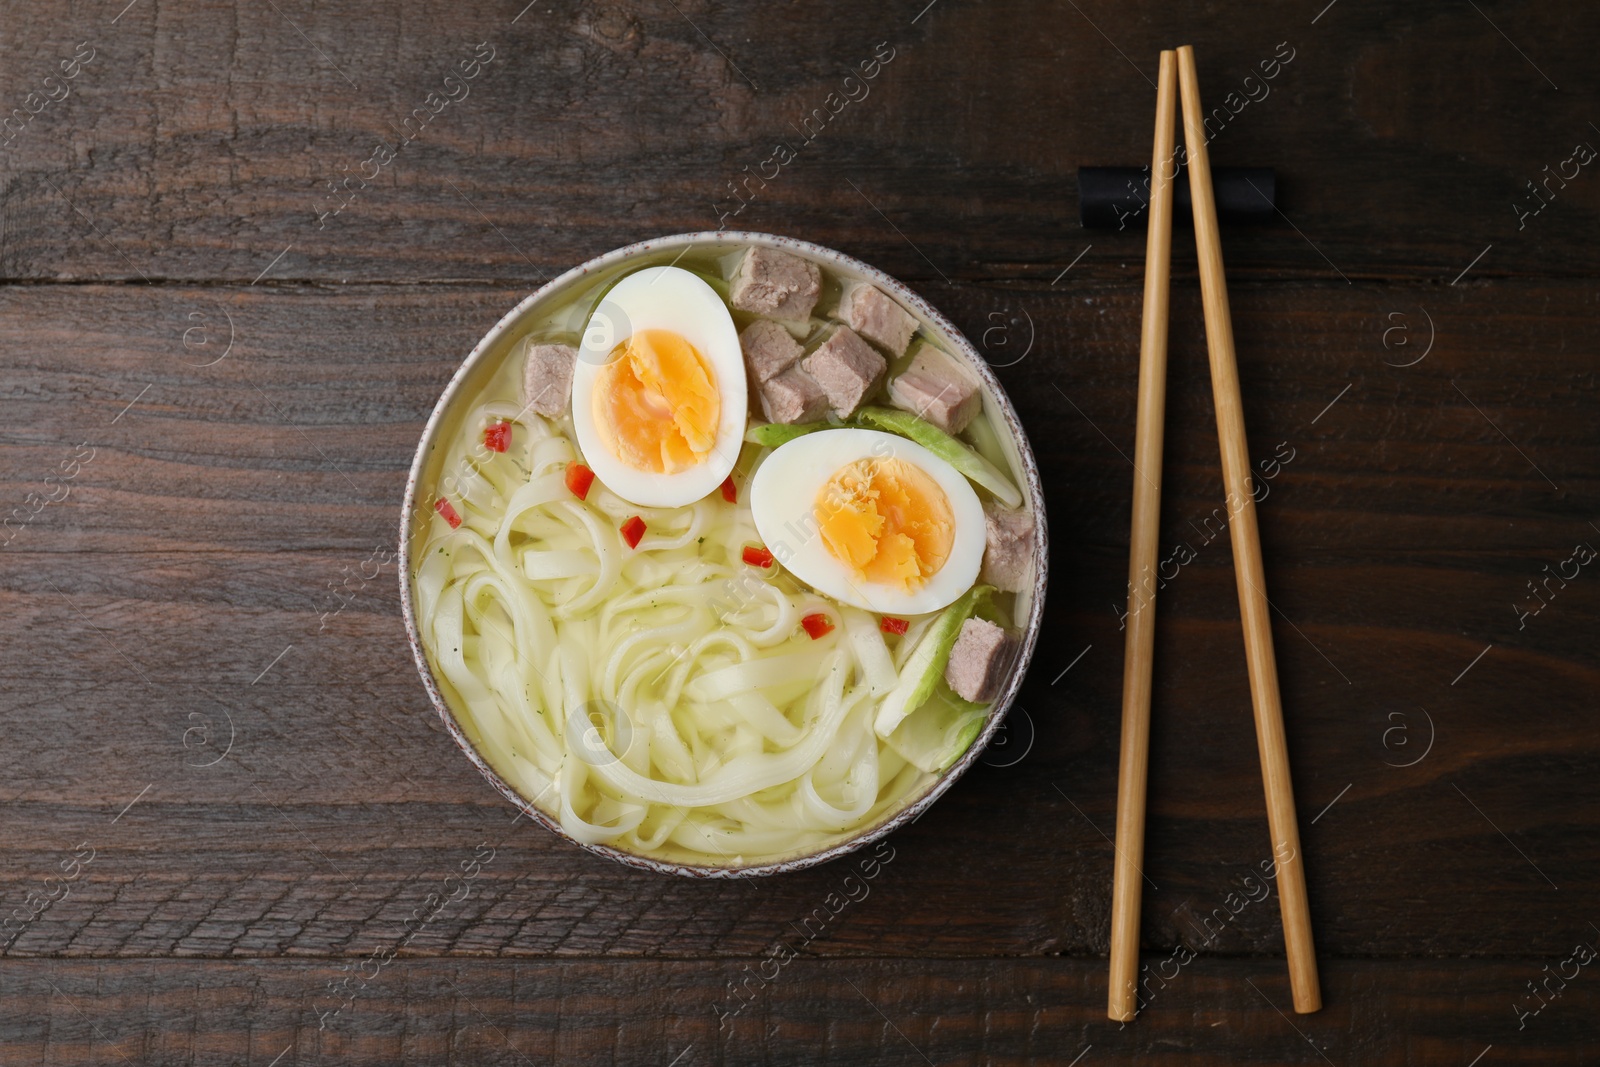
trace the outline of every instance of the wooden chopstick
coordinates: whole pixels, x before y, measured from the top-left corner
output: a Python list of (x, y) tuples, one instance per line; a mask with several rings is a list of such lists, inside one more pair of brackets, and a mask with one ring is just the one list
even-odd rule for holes
[(1108, 1015), (1115, 1021), (1132, 1021), (1137, 1011), (1137, 979), (1152, 673), (1169, 311), (1172, 207), (1174, 186), (1177, 95), (1176, 53), (1161, 51), (1151, 173), (1144, 298), (1141, 335), (1125, 651), (1112, 910)]
[(1193, 48), (1185, 45), (1177, 50), (1192, 207), (1212, 382), (1247, 663), (1279, 893), (1294, 1009), (1302, 1013), (1318, 1011), (1321, 1003), (1304, 870), (1293, 797), (1254, 499), (1231, 321)]

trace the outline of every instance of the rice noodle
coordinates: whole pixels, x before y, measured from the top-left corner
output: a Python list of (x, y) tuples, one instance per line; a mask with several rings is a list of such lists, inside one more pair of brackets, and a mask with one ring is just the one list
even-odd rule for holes
[[(565, 485), (566, 466), (577, 457), (570, 418), (547, 419), (518, 406), (512, 375), (502, 373), (448, 441), (433, 495), (447, 497), (462, 520), (456, 529), (431, 510), (413, 542), (415, 600), (420, 631), (435, 673), (467, 735), (496, 771), (577, 840), (683, 862), (735, 866), (813, 850), (878, 822), (930, 779), (872, 731), (875, 712), (932, 616), (913, 618), (907, 636), (885, 640), (874, 615), (823, 600), (783, 572), (773, 576), (741, 562), (742, 547), (758, 539), (746, 492), (731, 504), (716, 493), (684, 508), (637, 508), (596, 482), (582, 501)], [(500, 420), (515, 423), (510, 449), (502, 454), (483, 447), (484, 428)], [(816, 641), (799, 625), (803, 615), (827, 612), (840, 624)], [(636, 514), (647, 527), (636, 548), (626, 546), (618, 527)], [(770, 450), (748, 446), (741, 467), (747, 474)]]

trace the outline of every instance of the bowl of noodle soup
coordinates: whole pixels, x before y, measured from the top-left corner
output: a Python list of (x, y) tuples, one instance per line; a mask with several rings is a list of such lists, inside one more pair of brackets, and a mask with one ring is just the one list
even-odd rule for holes
[[(1043, 494), (1031, 447), (997, 378), (959, 330), (911, 290), (869, 265), (819, 245), (765, 234), (722, 231), (676, 235), (620, 248), (570, 270), (521, 301), (479, 342), (448, 383), (426, 425), (410, 473), (403, 507), (399, 566), (404, 620), (422, 681), (446, 729), (494, 788), (531, 818), (583, 848), (636, 868), (694, 877), (745, 877), (805, 868), (869, 844), (921, 815), (981, 755), (1014, 700), (1033, 652), (1043, 610), (1046, 550)], [(981, 395), (981, 413), (956, 437), (928, 433), (921, 420), (874, 406), (826, 424), (827, 433), (894, 435), (859, 429), (873, 412), (909, 440), (907, 455), (943, 454), (982, 468), (973, 485), (987, 510), (1026, 517), (1023, 577), (1009, 590), (973, 581), (959, 601), (923, 614), (872, 613), (819, 592), (760, 549), (751, 483), (767, 459), (808, 439), (763, 444), (823, 426), (818, 422), (769, 437), (752, 379), (747, 436), (724, 488), (679, 506), (640, 506), (616, 495), (574, 430), (572, 411), (541, 415), (525, 394), (525, 367), (541, 344), (586, 352), (608, 294), (631, 274), (655, 267), (692, 272), (727, 302), (730, 282), (752, 248), (814, 263), (821, 288), (809, 323), (787, 324), (809, 349), (842, 325), (828, 320), (854, 286), (872, 286), (916, 320), (913, 348), (888, 358), (891, 380), (923, 345), (956, 362)], [(942, 669), (969, 627), (1005, 635), (980, 703), (957, 696)], [(611, 322), (606, 347), (628, 340)], [(741, 329), (753, 316), (729, 306)]]

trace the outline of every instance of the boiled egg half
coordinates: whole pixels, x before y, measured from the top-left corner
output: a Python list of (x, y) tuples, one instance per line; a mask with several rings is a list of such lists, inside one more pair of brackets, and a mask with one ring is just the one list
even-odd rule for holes
[(747, 383), (738, 332), (722, 299), (703, 279), (682, 268), (664, 266), (642, 269), (620, 280), (602, 299), (586, 325), (573, 374), (572, 415), (579, 448), (602, 485), (633, 504), (652, 508), (688, 505), (708, 495), (728, 477), (738, 457), (747, 416)]
[(914, 616), (944, 608), (973, 586), (980, 570), (986, 537), (982, 505), (966, 478), (926, 448), (896, 435), (868, 429), (842, 428), (809, 433), (776, 448), (757, 469), (749, 492), (754, 522), (768, 550), (794, 576), (828, 597), (872, 612)]

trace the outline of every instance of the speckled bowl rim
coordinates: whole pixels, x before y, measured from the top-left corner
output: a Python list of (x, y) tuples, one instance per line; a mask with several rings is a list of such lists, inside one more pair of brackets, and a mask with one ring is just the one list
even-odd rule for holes
[[(957, 327), (919, 295), (887, 274), (855, 258), (814, 243), (772, 234), (726, 230), (685, 233), (639, 242), (605, 253), (559, 275), (519, 302), (479, 341), (446, 385), (423, 430), (408, 477), (401, 513), (398, 561), (401, 604), (407, 635), (422, 682), (447, 731), (484, 777), (513, 805), (558, 836), (584, 849), (633, 868), (695, 878), (747, 878), (800, 870), (833, 860), (879, 840), (921, 816), (983, 753), (1014, 703), (1032, 657), (1042, 622), (1047, 574), (1048, 539), (1042, 486), (1033, 451), (1012, 403), (992, 369)], [(1021, 464), (1027, 505), (1034, 517), (1034, 563), (1030, 607), (1019, 654), (981, 732), (963, 755), (911, 803), (857, 835), (818, 851), (745, 866), (724, 866), (677, 863), (598, 844), (576, 841), (552, 818), (506, 783), (478, 752), (466, 736), (437, 683), (422, 644), (413, 599), (409, 537), (419, 481), (440, 427), (473, 372), (502, 337), (515, 329), (538, 304), (586, 277), (632, 259), (672, 249), (732, 244), (761, 246), (793, 252), (846, 274), (865, 279), (896, 298), (977, 374), (1004, 421)]]

